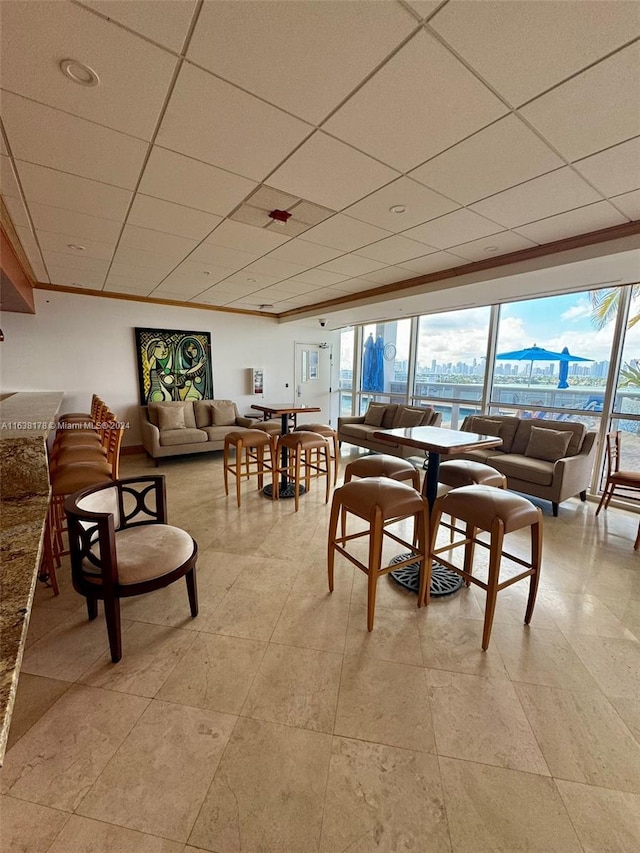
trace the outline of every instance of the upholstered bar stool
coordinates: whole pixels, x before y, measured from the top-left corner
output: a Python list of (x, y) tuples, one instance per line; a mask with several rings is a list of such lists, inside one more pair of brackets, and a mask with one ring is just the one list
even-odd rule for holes
[(420, 491), (420, 475), (418, 470), (409, 462), (401, 458), (388, 455), (376, 454), (356, 459), (348, 463), (345, 469), (344, 484), (348, 483), (354, 478), (380, 477), (384, 476), (397, 481), (409, 481), (416, 490)]
[[(331, 510), (328, 539), (328, 580), (330, 592), (334, 590), (334, 560), (336, 551), (344, 556), (368, 577), (367, 607), (367, 631), (373, 630), (377, 583), (380, 576), (409, 564), (420, 562), (420, 578), (427, 586), (426, 604), (430, 603), (428, 594), (432, 562), (428, 559), (429, 545), (429, 509), (427, 501), (412, 486), (381, 476), (355, 480), (344, 485), (334, 492)], [(407, 558), (392, 565), (382, 566), (383, 541), (385, 536), (395, 541), (408, 551)], [(338, 521), (346, 511), (368, 522), (368, 530), (337, 536)], [(394, 523), (408, 518), (414, 518), (414, 543), (409, 543), (385, 528)], [(368, 563), (364, 564), (346, 549), (345, 544), (365, 536), (369, 537)], [(418, 598), (418, 607), (424, 599)]]
[[(263, 488), (265, 471), (272, 471), (273, 497), (277, 497), (275, 485), (276, 455), (274, 436), (262, 430), (245, 429), (231, 432), (225, 436), (224, 445), (223, 465), (225, 493), (228, 497), (229, 491), (228, 478), (230, 474), (236, 478), (236, 494), (237, 506), (241, 507), (241, 479), (248, 479), (252, 476), (257, 476), (258, 490)], [(265, 448), (269, 448), (269, 459), (265, 460)], [(233, 447), (234, 456), (230, 455)]]
[[(472, 582), (487, 592), (482, 644), (483, 651), (488, 648), (498, 592), (503, 589), (525, 578), (530, 577), (529, 593), (524, 622), (529, 625), (534, 609), (542, 560), (542, 512), (529, 500), (512, 492), (486, 485), (470, 485), (454, 489), (437, 499), (434, 505), (431, 521), (434, 541), (441, 514), (445, 513), (464, 522), (466, 526), (464, 538), (444, 546), (431, 548), (431, 557), (437, 556), (437, 561), (463, 578), (468, 587)], [(503, 549), (505, 535), (526, 527), (530, 527), (531, 545), (530, 560), (525, 560)], [(486, 548), (490, 551), (488, 577), (486, 583), (473, 576), (474, 545)], [(500, 582), (499, 578), (501, 562), (503, 557), (525, 568), (524, 572)], [(464, 562), (462, 568), (442, 556), (443, 552), (452, 550), (464, 546)], [(420, 587), (419, 597), (424, 601), (429, 592), (422, 577)], [(490, 540), (488, 544), (477, 538), (478, 531), (490, 532)]]
[(311, 479), (326, 476), (325, 504), (329, 499), (331, 473), (328, 441), (320, 433), (295, 430), (278, 439), (278, 450), (285, 448), (287, 452), (287, 460), (286, 467), (281, 465), (277, 468), (279, 473), (285, 474), (294, 484), (295, 512), (299, 507), (300, 485), (303, 477), (305, 482), (305, 489), (309, 491)]
[(313, 432), (321, 435), (328, 440), (332, 449), (332, 454), (334, 461), (334, 486), (337, 482), (339, 460), (339, 454), (337, 432), (331, 426), (318, 423), (310, 423), (308, 424), (301, 424), (295, 427), (293, 431), (302, 431)]
[[(470, 460), (452, 459), (441, 463), (438, 470), (438, 479), (439, 483), (438, 496), (444, 495), (451, 489), (471, 485), (484, 485), (507, 489), (507, 477), (487, 464)], [(451, 541), (453, 541), (455, 526), (450, 524), (451, 534)], [(425, 494), (426, 484), (426, 476), (423, 485), (423, 494)]]

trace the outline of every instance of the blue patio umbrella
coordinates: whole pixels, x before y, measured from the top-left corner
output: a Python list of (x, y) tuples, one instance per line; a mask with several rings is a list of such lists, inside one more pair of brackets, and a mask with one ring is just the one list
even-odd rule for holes
[[(566, 360), (561, 361), (559, 366), (558, 383), (557, 387), (560, 389), (565, 389), (569, 387), (568, 378), (569, 360)], [(562, 354), (570, 355), (569, 354), (568, 348), (565, 346), (562, 351)]]
[[(559, 353), (542, 348), (534, 344), (532, 347), (496, 355), (496, 360), (523, 361), (530, 361), (529, 380), (530, 382), (534, 361), (547, 361), (551, 362), (555, 361), (559, 362), (561, 372), (563, 367), (568, 374), (568, 363), (580, 361), (593, 361), (592, 359), (571, 355), (566, 347)], [(559, 384), (558, 387), (568, 387), (568, 384), (564, 385)], [(564, 380), (566, 383), (566, 375)]]
[(373, 334), (370, 333), (364, 345), (364, 350), (362, 370), (362, 391), (379, 392), (384, 389), (384, 341), (381, 335), (374, 341)]

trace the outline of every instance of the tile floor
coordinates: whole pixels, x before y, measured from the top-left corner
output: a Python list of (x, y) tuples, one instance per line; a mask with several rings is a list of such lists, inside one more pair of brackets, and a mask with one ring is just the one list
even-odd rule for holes
[[(481, 652), (482, 592), (467, 589), (418, 611), (414, 597), (385, 577), (380, 581), (374, 632), (365, 629), (366, 579), (343, 559), (337, 562), (335, 593), (327, 593), (325, 559), (328, 512), (317, 484), (295, 514), (290, 500), (274, 504), (248, 489), (241, 509), (224, 496), (220, 454), (165, 462), (159, 470), (167, 477), (170, 521), (189, 530), (199, 543), (200, 616), (191, 620), (184, 583), (123, 603), (123, 661), (111, 665), (104, 621), (87, 622), (84, 604), (61, 571), (61, 596), (39, 587), (32, 616), (8, 751), (0, 778), (0, 848), (8, 853), (104, 853), (309, 853), (427, 851), (529, 853), (638, 853), (640, 842), (640, 556), (632, 550), (638, 516), (614, 508), (594, 519), (595, 504), (568, 500), (554, 519), (545, 503), (544, 565), (537, 606), (530, 629), (523, 627), (525, 583), (500, 594), (490, 650)], [(124, 457), (123, 476), (154, 470), (143, 457)], [(525, 550), (527, 538), (514, 534), (512, 548)]]

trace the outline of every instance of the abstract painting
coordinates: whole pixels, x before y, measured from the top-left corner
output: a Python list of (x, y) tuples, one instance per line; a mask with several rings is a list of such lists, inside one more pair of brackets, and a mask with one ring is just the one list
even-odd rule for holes
[(213, 399), (212, 363), (211, 354), (211, 337), (209, 332), (200, 332), (142, 328), (135, 328), (139, 386), (141, 403), (188, 400)]

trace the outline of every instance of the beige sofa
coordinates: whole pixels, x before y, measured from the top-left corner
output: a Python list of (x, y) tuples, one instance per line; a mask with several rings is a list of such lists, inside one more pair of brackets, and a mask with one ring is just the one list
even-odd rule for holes
[(416, 455), (416, 449), (375, 439), (373, 434), (378, 430), (404, 427), (425, 426), (439, 426), (441, 421), (441, 414), (428, 407), (415, 407), (393, 404), (371, 403), (365, 415), (353, 417), (338, 417), (338, 439), (340, 443), (344, 442), (365, 448), (374, 452), (384, 453), (406, 458)]
[(596, 446), (596, 433), (588, 431), (583, 424), (575, 422), (546, 421), (537, 419), (521, 419), (511, 416), (488, 415), (484, 416), (468, 416), (463, 422), (461, 429), (482, 434), (499, 436), (504, 442), (500, 448), (480, 449), (461, 454), (461, 458), (476, 460), (490, 465), (506, 476), (509, 489), (551, 501), (554, 516), (558, 515), (559, 503), (578, 494), (584, 502), (592, 472)]
[(148, 454), (156, 461), (160, 458), (188, 454), (222, 450), (224, 446), (224, 438), (229, 432), (245, 428), (256, 428), (263, 425), (252, 419), (240, 416), (235, 403), (230, 400), (206, 400), (204, 401), (183, 401), (154, 403), (141, 407), (141, 428), (143, 445)]

